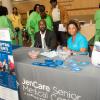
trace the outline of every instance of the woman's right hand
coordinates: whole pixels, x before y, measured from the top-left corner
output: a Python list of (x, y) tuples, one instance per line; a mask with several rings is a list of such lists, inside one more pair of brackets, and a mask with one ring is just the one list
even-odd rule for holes
[(66, 51), (70, 50), (66, 47), (61, 48), (65, 51)]

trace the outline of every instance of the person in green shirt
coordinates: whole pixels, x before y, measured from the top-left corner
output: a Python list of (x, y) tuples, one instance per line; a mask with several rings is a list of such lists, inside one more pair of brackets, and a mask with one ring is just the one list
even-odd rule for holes
[(27, 23), (26, 27), (31, 38), (32, 43), (31, 47), (35, 46), (34, 45), (34, 39), (35, 33), (39, 31), (39, 25), (38, 27), (39, 22), (41, 19), (45, 19), (47, 25), (47, 29), (52, 30), (53, 30), (53, 22), (51, 16), (47, 15), (45, 11), (45, 6), (43, 5), (39, 5), (39, 10), (37, 7), (37, 10), (32, 12), (27, 21)]
[(100, 3), (99, 5), (99, 10), (97, 10), (95, 14), (95, 19), (94, 17), (96, 24), (96, 32), (95, 37), (95, 41), (100, 41)]
[(14, 35), (13, 31), (14, 33), (14, 29), (11, 22), (7, 16), (8, 12), (7, 8), (2, 6), (0, 6), (0, 28), (8, 28), (10, 33), (11, 41), (12, 39), (12, 44), (15, 45), (16, 43)]
[(40, 14), (42, 20), (43, 18), (46, 22), (47, 28), (48, 29), (50, 30), (53, 31), (53, 21), (51, 16), (47, 14), (46, 14), (45, 10), (45, 6), (44, 5), (40, 5)]
[(29, 36), (31, 39), (32, 44), (31, 47), (34, 45), (34, 34), (35, 32), (38, 28), (37, 23), (40, 19), (39, 10), (39, 6), (41, 5), (37, 4), (36, 4), (33, 9), (31, 13), (30, 12), (27, 20), (26, 27), (26, 28), (28, 32)]

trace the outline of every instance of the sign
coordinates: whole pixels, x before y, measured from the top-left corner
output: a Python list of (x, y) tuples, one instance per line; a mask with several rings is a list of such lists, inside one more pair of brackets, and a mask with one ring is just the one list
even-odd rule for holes
[[(22, 47), (24, 48), (20, 48), (14, 51), (14, 59), (16, 62), (16, 69), (17, 79), (19, 86), (18, 88), (19, 92), (19, 100), (100, 100), (100, 78), (99, 73), (100, 75), (100, 70), (99, 70), (92, 65), (93, 64), (89, 64), (86, 67), (82, 65), (81, 67), (84, 68), (82, 67), (86, 68), (82, 71), (76, 72), (70, 71), (70, 67), (67, 62), (68, 62), (69, 59), (72, 63), (72, 58), (75, 62), (75, 60), (79, 62), (85, 61), (89, 61), (90, 63), (90, 58), (87, 56), (82, 55), (72, 56), (72, 57), (67, 59), (67, 61), (65, 61), (66, 67), (67, 68), (53, 68), (45, 66), (32, 65), (33, 62), (44, 62), (44, 61), (46, 58), (42, 56), (35, 60), (31, 60), (27, 55), (27, 52), (33, 50), (33, 48), (28, 48)], [(56, 58), (52, 59), (55, 60), (55, 59)]]
[[(33, 66), (28, 64), (22, 63), (18, 62), (20, 63), (17, 63), (17, 75), (19, 86), (19, 88), (20, 100), (100, 100), (100, 96), (99, 94), (100, 90), (99, 87), (100, 81), (98, 81), (100, 78), (98, 79), (95, 75), (94, 77), (96, 78), (91, 77), (91, 74), (90, 76), (79, 72), (80, 73), (74, 73), (63, 70), (49, 68), (47, 67)], [(98, 92), (97, 90), (98, 87)]]
[(65, 32), (66, 32), (66, 29), (63, 24), (59, 24), (59, 26), (58, 31)]
[(12, 48), (10, 36), (9, 29), (0, 29), (0, 100), (18, 100), (18, 95), (17, 88), (16, 79), (15, 68), (14, 61), (12, 53)]
[(100, 42), (95, 42), (94, 48), (92, 54), (92, 62), (95, 66), (100, 67), (100, 57), (99, 59), (100, 55)]

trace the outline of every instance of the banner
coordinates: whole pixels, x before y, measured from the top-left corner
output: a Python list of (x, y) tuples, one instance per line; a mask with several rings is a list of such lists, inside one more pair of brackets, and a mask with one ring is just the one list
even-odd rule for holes
[(17, 88), (16, 79), (15, 68), (13, 56), (12, 52), (12, 48), (10, 36), (9, 29), (0, 29), (0, 100), (18, 100), (18, 95)]

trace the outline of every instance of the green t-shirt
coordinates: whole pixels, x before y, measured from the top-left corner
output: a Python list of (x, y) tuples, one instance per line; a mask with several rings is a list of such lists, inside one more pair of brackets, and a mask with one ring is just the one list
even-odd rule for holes
[(96, 29), (100, 29), (100, 10), (97, 10), (95, 14), (95, 17), (94, 17), (96, 25)]
[[(30, 35), (35, 33), (39, 31), (39, 22), (41, 19), (41, 18), (40, 14), (36, 12), (32, 12), (27, 21), (26, 27), (28, 31), (28, 32)], [(47, 15), (46, 14), (45, 22), (46, 20), (47, 29), (52, 30), (53, 30), (53, 22), (51, 16)], [(33, 31), (32, 32), (32, 30), (33, 30)]]
[[(10, 33), (10, 36), (11, 38), (14, 37), (14, 32), (13, 34), (14, 30), (13, 26), (11, 22), (8, 18), (7, 16), (0, 16), (0, 28), (8, 28)], [(15, 41), (12, 40), (12, 44), (15, 44)]]

